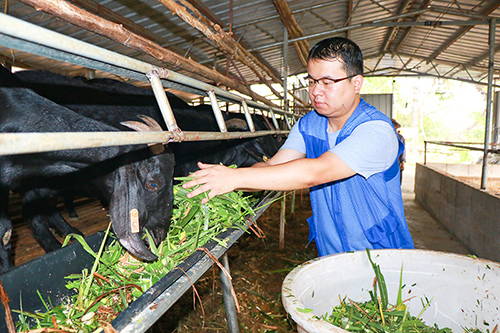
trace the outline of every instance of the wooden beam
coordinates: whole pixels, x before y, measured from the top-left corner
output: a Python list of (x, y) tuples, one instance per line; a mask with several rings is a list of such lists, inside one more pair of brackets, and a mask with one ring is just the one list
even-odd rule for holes
[(219, 25), (220, 27), (225, 28), (225, 25), (223, 21), (219, 19), (216, 15), (214, 15), (210, 9), (204, 5), (201, 1), (197, 0), (186, 0), (190, 3), (204, 16), (209, 20), (214, 23)]
[[(99, 4), (94, 1), (90, 0), (70, 0), (68, 1), (87, 11), (100, 17), (108, 20), (118, 24), (121, 24), (128, 30), (146, 38), (164, 47), (168, 44), (168, 41), (160, 37), (153, 33), (149, 30), (134, 22), (114, 12), (108, 8)], [(168, 49), (178, 54), (183, 54), (184, 50), (181, 49), (181, 48), (169, 46)], [(193, 60), (197, 61), (201, 60), (198, 58), (193, 58)]]
[[(288, 32), (291, 39), (299, 38), (304, 36), (303, 31), (296, 20), (287, 1), (283, 0), (273, 0), (273, 4), (274, 4), (280, 16), (281, 21), (286, 28)], [(307, 67), (307, 59), (310, 47), (309, 44), (306, 40), (301, 40), (293, 43), (300, 60), (305, 67)]]
[[(270, 88), (274, 91), (264, 75), (265, 74), (270, 77), (272, 82), (278, 83), (282, 84), (281, 79), (275, 76), (273, 72), (263, 64), (253, 55), (249, 52), (238, 42), (233, 39), (231, 34), (226, 32), (218, 25), (213, 23), (209, 24), (210, 27), (205, 24), (208, 20), (205, 19), (201, 20), (196, 18), (189, 14), (186, 8), (172, 0), (157, 0), (170, 10), (173, 15), (177, 15), (190, 25), (204, 34), (209, 39), (220, 47), (223, 52), (231, 56), (252, 70), (257, 77)], [(277, 97), (281, 98), (281, 95), (278, 93)]]
[[(223, 29), (231, 33), (234, 29), (234, 23), (233, 25), (233, 29), (229, 29), (224, 22), (199, 0), (182, 0), (189, 2), (192, 6), (202, 14), (209, 20), (214, 23), (218, 25)], [(255, 57), (268, 68), (271, 70), (274, 76), (278, 77), (279, 73), (267, 63), (267, 61), (257, 54), (254, 54)], [(233, 32), (233, 38), (238, 39), (240, 44), (246, 49), (248, 50), (249, 46), (245, 44), (245, 42), (236, 37)]]
[[(251, 96), (251, 92), (242, 84), (202, 65), (193, 60), (185, 58), (171, 51), (166, 49), (146, 38), (130, 31), (120, 24), (115, 23), (90, 13), (63, 0), (19, 0), (22, 2), (33, 7), (38, 11), (43, 11), (81, 28), (85, 29), (109, 38), (121, 44), (148, 54), (155, 58), (172, 66), (179, 67), (191, 73), (199, 75), (213, 82), (227, 86), (246, 95)], [(257, 100), (275, 108), (276, 105), (267, 99), (259, 95), (254, 94)]]

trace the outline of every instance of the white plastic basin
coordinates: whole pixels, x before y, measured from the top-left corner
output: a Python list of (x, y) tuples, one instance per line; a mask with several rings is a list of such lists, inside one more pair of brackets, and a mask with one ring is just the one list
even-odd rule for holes
[[(422, 309), (422, 300), (425, 296), (432, 301), (421, 317), (428, 325), (437, 324), (439, 328), (451, 328), (454, 333), (463, 332), (463, 327), (480, 329), (485, 333), (487, 328), (491, 332), (500, 322), (500, 263), (451, 253), (419, 250), (388, 250), (370, 250), (372, 260), (379, 265), (386, 281), (390, 304), (396, 303), (401, 267), (403, 263), (403, 300), (416, 296), (405, 304), (409, 305), (409, 313), (416, 317)], [(354, 301), (370, 301), (369, 291), (373, 289), (374, 272), (365, 251), (331, 255), (311, 260), (297, 267), (286, 276), (282, 286), (282, 298), (285, 309), (297, 324), (299, 332), (348, 332), (315, 317), (332, 313), (332, 308), (340, 304), (339, 298), (347, 297)], [(310, 313), (302, 313), (299, 309), (312, 309)]]

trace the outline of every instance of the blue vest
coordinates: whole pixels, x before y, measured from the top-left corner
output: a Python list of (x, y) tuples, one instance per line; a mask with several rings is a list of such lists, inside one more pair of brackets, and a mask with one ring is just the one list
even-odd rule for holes
[[(398, 158), (396, 158), (392, 166), (386, 171), (374, 174), (367, 179), (358, 174), (348, 178), (311, 187), (310, 193), (313, 216), (308, 219), (310, 229), (309, 242), (314, 239), (320, 256), (336, 253), (356, 250), (388, 248), (415, 248), (405, 219), (400, 180)], [(316, 158), (330, 149), (328, 138), (328, 119), (315, 111), (311, 111), (299, 120), (299, 130), (305, 141), (307, 158)], [(361, 99), (360, 103), (340, 131), (336, 141), (336, 145), (348, 137), (357, 126), (367, 121), (376, 120), (382, 120), (393, 126), (389, 118)], [(399, 147), (398, 156), (404, 151), (404, 144), (399, 140)]]

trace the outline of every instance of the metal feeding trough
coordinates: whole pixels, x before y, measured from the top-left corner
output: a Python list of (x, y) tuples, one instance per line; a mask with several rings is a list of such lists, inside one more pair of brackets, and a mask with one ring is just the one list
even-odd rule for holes
[[(45, 307), (41, 300), (40, 296), (45, 300), (49, 299), (55, 307), (66, 297), (73, 295), (75, 291), (67, 290), (65, 277), (71, 274), (80, 274), (84, 268), (90, 269), (95, 259), (83, 249), (80, 243), (76, 242), (65, 247), (24, 264), (0, 276), (1, 281), (11, 301), (9, 305), (11, 309), (22, 309), (31, 312), (44, 311)], [(142, 333), (150, 327), (212, 266), (213, 262), (204, 251), (196, 251), (181, 263), (174, 269), (169, 272), (115, 318), (110, 324), (119, 332)], [(230, 229), (216, 236), (227, 241), (227, 247), (222, 246), (216, 241), (207, 242), (203, 247), (208, 250), (217, 258), (222, 257), (237, 240), (246, 232), (241, 229)], [(237, 331), (237, 323), (235, 314), (228, 302), (233, 301), (230, 291), (230, 282), (225, 275), (221, 274), (222, 285), (223, 289), (229, 328), (229, 332)], [(255, 221), (279, 195), (279, 192), (271, 192), (255, 206), (255, 216), (249, 218)], [(86, 238), (87, 242), (92, 249), (97, 252), (105, 234), (101, 232)], [(0, 332), (7, 332), (4, 314), (0, 315)], [(4, 306), (0, 304), (1, 313), (5, 312)], [(18, 316), (13, 312), (14, 322)]]
[[(451, 253), (419, 250), (370, 250), (371, 257), (375, 263), (379, 265), (386, 282), (389, 302), (394, 305), (397, 298), (401, 269), (403, 269), (403, 300), (414, 297), (407, 302), (410, 314), (417, 316), (422, 309), (422, 299), (430, 299), (430, 304), (420, 317), (428, 325), (437, 324), (439, 328), (451, 328), (452, 332), (464, 332), (463, 328), (476, 328), (485, 333), (488, 328), (491, 332), (500, 322), (500, 263)], [(286, 310), (298, 326), (298, 332), (348, 332), (317, 317), (330, 314), (339, 303), (339, 297), (361, 302), (370, 300), (369, 291), (373, 289), (374, 272), (365, 251), (352, 252), (327, 256), (309, 261), (301, 265), (288, 274), (282, 285), (282, 300)]]

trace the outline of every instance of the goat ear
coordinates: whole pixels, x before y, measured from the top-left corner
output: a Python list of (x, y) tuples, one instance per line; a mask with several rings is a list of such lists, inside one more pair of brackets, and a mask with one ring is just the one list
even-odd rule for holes
[(226, 126), (228, 130), (248, 130), (248, 125), (246, 121), (242, 119), (236, 118), (234, 118), (227, 121), (226, 122)]
[[(115, 177), (114, 190), (110, 202), (110, 216), (112, 223), (113, 230), (121, 244), (133, 255), (147, 261), (157, 260), (157, 256), (150, 251), (144, 243), (141, 236), (144, 225), (141, 220), (145, 218), (144, 212), (146, 208), (139, 198), (139, 184), (135, 166), (130, 165), (118, 168), (115, 172)], [(135, 224), (137, 221), (137, 216), (131, 216), (138, 212), (139, 224), (139, 229)]]

